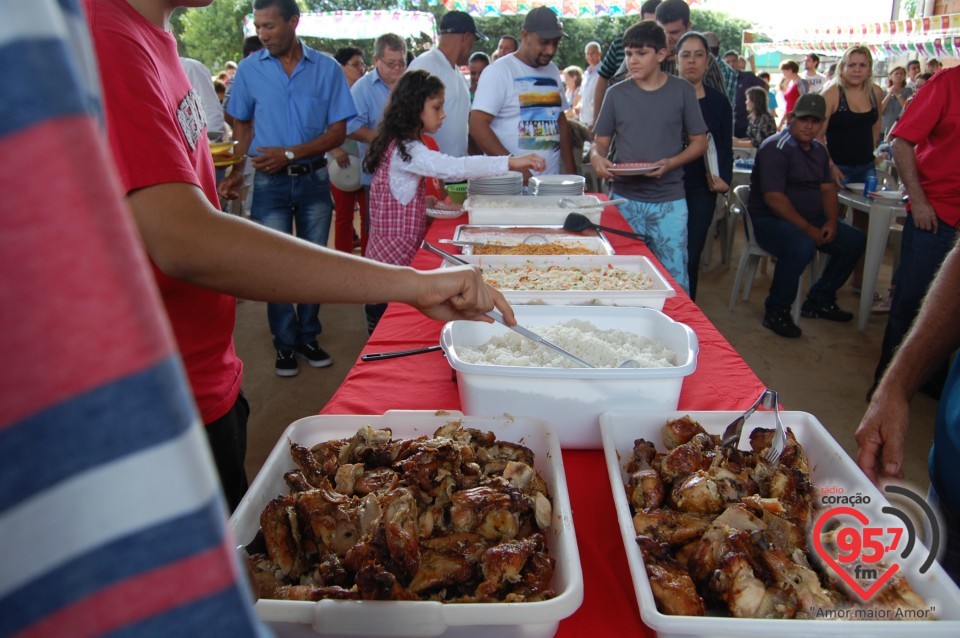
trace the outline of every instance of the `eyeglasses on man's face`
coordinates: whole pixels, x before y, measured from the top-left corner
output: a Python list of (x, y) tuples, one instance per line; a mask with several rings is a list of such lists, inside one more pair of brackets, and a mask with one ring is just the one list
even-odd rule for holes
[(381, 59), (378, 61), (388, 68), (393, 70), (404, 69), (407, 65), (406, 61), (402, 59), (395, 61), (388, 61)]

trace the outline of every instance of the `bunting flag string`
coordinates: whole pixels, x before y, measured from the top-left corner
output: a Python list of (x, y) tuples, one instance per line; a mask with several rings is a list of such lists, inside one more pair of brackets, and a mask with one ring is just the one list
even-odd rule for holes
[(812, 52), (828, 56), (840, 56), (849, 46), (866, 45), (875, 59), (884, 59), (903, 55), (940, 58), (960, 56), (960, 13), (921, 18), (847, 26), (834, 26), (794, 31), (778, 30), (768, 42), (748, 41), (760, 34), (749, 32), (749, 36), (744, 38), (744, 49), (749, 56), (775, 52), (791, 55), (801, 55)]

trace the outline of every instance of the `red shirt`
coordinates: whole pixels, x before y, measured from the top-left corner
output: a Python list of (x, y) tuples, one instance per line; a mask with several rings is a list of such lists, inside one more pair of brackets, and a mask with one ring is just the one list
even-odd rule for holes
[(960, 189), (956, 176), (956, 167), (960, 160), (960, 66), (939, 72), (926, 82), (912, 99), (890, 134), (916, 145), (917, 166), (922, 189), (940, 220), (953, 227), (960, 227)]
[(796, 101), (800, 98), (799, 82), (792, 82), (783, 95), (785, 103), (785, 113), (789, 113), (793, 111)]
[[(219, 208), (214, 172), (202, 108), (180, 64), (175, 37), (146, 20), (124, 0), (85, 0), (87, 16), (99, 64), (106, 122), (112, 154), (126, 192), (166, 183), (188, 183), (200, 187), (213, 207)], [(243, 367), (235, 352), (232, 336), (235, 319), (235, 299), (167, 276), (151, 264), (204, 424), (217, 420), (229, 410), (239, 394)]]

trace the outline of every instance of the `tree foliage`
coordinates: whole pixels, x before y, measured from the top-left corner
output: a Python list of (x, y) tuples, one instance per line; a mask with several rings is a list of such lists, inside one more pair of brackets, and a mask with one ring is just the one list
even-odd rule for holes
[[(243, 37), (242, 32), (243, 17), (251, 11), (252, 0), (215, 0), (209, 7), (176, 12), (173, 22), (174, 32), (179, 41), (181, 54), (201, 60), (215, 73), (228, 60), (239, 60)], [(564, 20), (564, 27), (571, 37), (563, 40), (554, 61), (561, 68), (574, 64), (580, 66), (585, 64), (583, 53), (585, 45), (591, 41), (598, 41), (604, 50), (614, 38), (639, 19), (636, 15), (622, 18), (571, 19)], [(706, 11), (693, 8), (690, 15), (693, 28), (700, 31), (714, 31), (720, 36), (721, 50), (740, 49), (742, 31), (751, 27), (750, 23), (719, 12)], [(509, 34), (519, 37), (524, 16), (502, 16), (476, 19), (480, 30), (490, 36), (490, 42), (478, 43), (475, 50), (492, 53), (495, 49), (500, 35)], [(399, 6), (395, 0), (298, 0), (303, 11), (313, 11), (389, 9)], [(310, 46), (332, 53), (342, 46), (358, 46), (366, 52), (368, 63), (372, 58), (372, 40), (357, 41), (304, 38)], [(427, 11), (434, 14), (439, 22), (446, 9), (442, 6), (429, 6), (425, 0), (405, 0), (401, 4), (405, 9)], [(427, 37), (410, 44), (415, 51), (427, 47)]]
[[(252, 5), (251, 0), (216, 0), (208, 7), (177, 11), (173, 19), (174, 34), (178, 35), (179, 45), (181, 55), (199, 60), (208, 66), (212, 73), (216, 74), (228, 60), (239, 61), (241, 53), (243, 40), (243, 18), (249, 12)], [(180, 34), (176, 33), (179, 24)]]

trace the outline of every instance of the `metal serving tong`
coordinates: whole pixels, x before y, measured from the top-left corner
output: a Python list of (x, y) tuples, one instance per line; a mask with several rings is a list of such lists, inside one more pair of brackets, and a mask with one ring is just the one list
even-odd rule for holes
[[(530, 330), (520, 325), (512, 326), (507, 325), (501, 313), (494, 309), (485, 314), (497, 322), (525, 337), (553, 350), (584, 367), (591, 368), (596, 367), (577, 356)], [(431, 244), (424, 240), (421, 245), (423, 249), (436, 255), (455, 265), (473, 265), (468, 262)]]
[(774, 410), (774, 415), (776, 427), (773, 439), (770, 446), (762, 455), (768, 463), (774, 464), (778, 461), (786, 446), (786, 434), (780, 416), (778, 392), (767, 388), (750, 408), (731, 422), (724, 430), (721, 441), (721, 446), (728, 448), (737, 448), (745, 421), (761, 406)]

